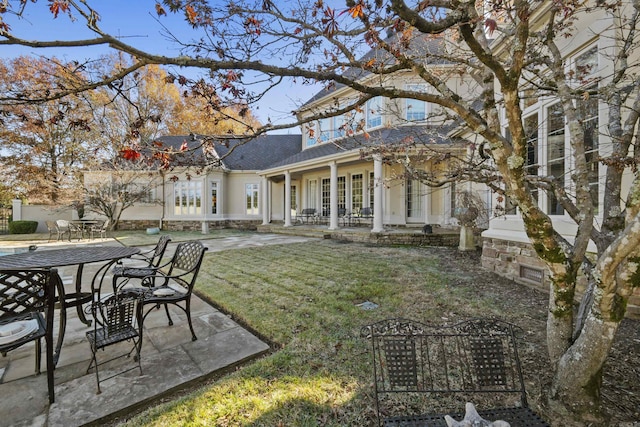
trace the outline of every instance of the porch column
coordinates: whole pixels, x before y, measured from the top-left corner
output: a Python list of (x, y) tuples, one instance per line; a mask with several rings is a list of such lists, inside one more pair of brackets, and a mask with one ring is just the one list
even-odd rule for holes
[(269, 190), (268, 180), (266, 176), (263, 176), (261, 185), (262, 187), (262, 212), (263, 220), (262, 225), (266, 225), (269, 224), (269, 205), (270, 205), (269, 201), (270, 197)]
[(330, 219), (329, 230), (334, 230), (338, 228), (338, 186), (337, 165), (336, 161), (329, 164), (330, 168)]
[(382, 232), (384, 231), (383, 222), (383, 215), (382, 196), (383, 194), (382, 159), (380, 155), (374, 155), (374, 192), (373, 227), (371, 231), (375, 233)]
[(290, 171), (286, 171), (285, 174), (285, 214), (284, 227), (289, 227), (292, 225), (291, 222), (291, 176)]

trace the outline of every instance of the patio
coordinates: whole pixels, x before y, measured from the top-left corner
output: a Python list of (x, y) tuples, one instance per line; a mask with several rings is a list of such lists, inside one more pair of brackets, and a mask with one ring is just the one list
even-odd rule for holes
[[(91, 354), (85, 334), (88, 329), (77, 317), (75, 310), (69, 310), (67, 329), (60, 359), (55, 372), (55, 403), (49, 406), (47, 398), (46, 375), (34, 376), (34, 345), (30, 344), (9, 353), (0, 360), (0, 425), (75, 426), (89, 424), (100, 424), (128, 413), (167, 394), (212, 377), (216, 373), (267, 352), (270, 347), (231, 319), (194, 295), (192, 302), (192, 316), (198, 340), (191, 342), (184, 313), (179, 310), (171, 311), (175, 324), (169, 327), (163, 310), (152, 314), (146, 319), (141, 361), (143, 374), (136, 369), (101, 383), (102, 393), (97, 395), (95, 372), (86, 373)], [(301, 238), (267, 235), (261, 235), (249, 240), (237, 237), (204, 241), (212, 252), (237, 246), (243, 247), (276, 243), (286, 240), (299, 241)], [(132, 360), (124, 358), (101, 369), (101, 378), (108, 376), (107, 369), (117, 370), (121, 364), (134, 364)], [(75, 271), (74, 266), (60, 269), (66, 288), (72, 289), (71, 273)], [(83, 278), (90, 279), (100, 264), (85, 267)], [(117, 240), (108, 239), (91, 245), (121, 245)], [(40, 244), (39, 250), (61, 247), (60, 243)], [(123, 351), (116, 346), (111, 351)], [(176, 246), (170, 245), (169, 252)]]

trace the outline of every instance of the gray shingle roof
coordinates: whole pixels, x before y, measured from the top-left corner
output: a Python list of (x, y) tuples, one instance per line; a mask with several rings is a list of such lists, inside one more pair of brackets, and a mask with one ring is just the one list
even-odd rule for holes
[[(223, 166), (230, 170), (260, 170), (269, 168), (271, 164), (275, 163), (292, 156), (301, 151), (302, 135), (263, 135), (250, 140), (232, 139), (221, 137), (217, 138), (213, 137), (214, 143), (214, 149), (218, 157), (222, 159)], [(185, 140), (192, 148), (206, 137), (199, 135), (195, 135), (196, 140), (190, 135), (185, 136), (165, 136), (158, 138), (159, 141), (175, 150), (179, 150)], [(198, 148), (191, 155), (176, 159), (175, 164), (184, 165), (182, 166), (204, 164), (202, 148)]]
[(334, 155), (343, 152), (352, 152), (365, 148), (379, 146), (383, 144), (389, 146), (410, 145), (414, 143), (425, 145), (443, 145), (461, 142), (461, 140), (453, 140), (445, 135), (449, 128), (441, 127), (436, 128), (427, 126), (402, 126), (394, 128), (382, 128), (368, 132), (368, 138), (363, 134), (356, 135), (318, 145), (301, 151), (276, 163), (271, 164), (269, 168), (276, 168)]

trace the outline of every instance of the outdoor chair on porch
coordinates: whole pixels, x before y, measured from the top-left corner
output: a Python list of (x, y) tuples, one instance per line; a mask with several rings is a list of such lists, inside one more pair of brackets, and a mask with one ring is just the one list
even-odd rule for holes
[[(93, 367), (95, 372), (97, 385), (97, 394), (101, 394), (100, 382), (138, 368), (142, 374), (140, 358), (141, 323), (139, 317), (138, 305), (142, 294), (131, 290), (123, 290), (123, 291), (101, 297), (99, 294), (89, 307), (90, 311), (94, 320), (94, 328), (86, 333), (90, 346), (92, 355), (90, 363), (87, 369), (88, 374)], [(100, 378), (99, 367), (124, 357), (130, 357), (133, 352), (136, 365), (126, 367), (112, 366), (106, 377)], [(124, 342), (131, 342), (131, 349), (125, 353), (119, 348), (115, 351), (106, 353), (104, 360), (98, 361), (98, 352), (106, 348)]]
[(35, 368), (36, 374), (40, 374), (41, 368), (41, 339), (45, 338), (47, 381), (49, 402), (53, 404), (55, 400), (54, 389), (54, 349), (53, 328), (56, 289), (61, 289), (62, 284), (56, 269), (33, 269), (31, 270), (0, 270), (0, 352), (4, 356), (9, 352), (35, 340)]
[(405, 319), (388, 319), (361, 328), (361, 336), (370, 341), (373, 363), (375, 403), (380, 426), (446, 426), (444, 416), (449, 415), (458, 420), (463, 419), (466, 401), (475, 404), (481, 417), (489, 421), (505, 420), (513, 427), (523, 426), (540, 427), (548, 425), (528, 407), (517, 347), (514, 325), (496, 319), (474, 319), (451, 325), (431, 325)]
[[(113, 286), (115, 290), (118, 286), (117, 282), (123, 278), (132, 279), (142, 279), (149, 276), (152, 277), (160, 267), (160, 263), (164, 255), (169, 242), (171, 241), (170, 235), (162, 235), (154, 248), (148, 251), (139, 253), (128, 259), (129, 260), (143, 261), (144, 265), (125, 265), (120, 263), (113, 268)], [(153, 285), (148, 279), (144, 284)]]
[(165, 272), (162, 267), (153, 274), (142, 279), (142, 285), (150, 288), (138, 290), (143, 294), (141, 314), (146, 306), (151, 306), (145, 313), (141, 315), (141, 334), (144, 320), (154, 309), (164, 305), (169, 325), (173, 325), (173, 321), (170, 315), (168, 305), (172, 305), (181, 309), (186, 315), (193, 342), (197, 339), (192, 323), (191, 314), (191, 297), (204, 255), (208, 249), (199, 240), (179, 243), (171, 260), (167, 265), (169, 269)]
[(365, 223), (370, 224), (373, 222), (373, 212), (371, 208), (369, 207), (365, 207), (361, 208), (356, 218), (358, 225), (359, 225), (361, 221)]
[(296, 219), (295, 217), (296, 222), (303, 223), (315, 222), (317, 217), (317, 212), (315, 208), (304, 208), (300, 213), (296, 215)]

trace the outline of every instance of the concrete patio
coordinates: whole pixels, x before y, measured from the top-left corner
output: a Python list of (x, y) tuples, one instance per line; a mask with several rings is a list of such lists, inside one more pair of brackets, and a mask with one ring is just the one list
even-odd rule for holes
[[(91, 354), (85, 335), (89, 328), (80, 322), (74, 309), (68, 311), (68, 321), (63, 348), (55, 373), (55, 403), (49, 406), (47, 396), (46, 374), (34, 375), (34, 344), (28, 344), (0, 358), (0, 426), (77, 426), (90, 424), (99, 425), (132, 412), (137, 408), (157, 401), (163, 395), (186, 388), (238, 364), (259, 356), (269, 350), (269, 346), (207, 303), (195, 296), (192, 302), (192, 317), (198, 340), (192, 343), (184, 313), (178, 309), (171, 311), (175, 325), (168, 326), (164, 309), (150, 314), (145, 323), (141, 362), (142, 374), (136, 369), (100, 383), (103, 393), (97, 394), (95, 373), (86, 373)], [(241, 238), (235, 237), (204, 241), (211, 252), (239, 247), (256, 246), (308, 240), (300, 237), (264, 234)], [(133, 359), (123, 358), (101, 369), (101, 378), (109, 376), (108, 371), (118, 372), (124, 365), (135, 366)], [(74, 267), (61, 268), (61, 275), (71, 290), (70, 276), (76, 271)], [(83, 279), (90, 280), (98, 266), (86, 265)], [(116, 240), (108, 240), (83, 244), (120, 245)], [(122, 347), (114, 346), (107, 351), (122, 353), (128, 343), (123, 343)], [(60, 247), (60, 243), (41, 246), (38, 250)], [(104, 361), (109, 354), (99, 354)], [(170, 244), (170, 250), (176, 245)], [(46, 364), (43, 360), (43, 372)]]

